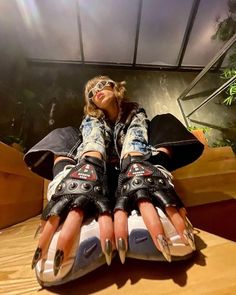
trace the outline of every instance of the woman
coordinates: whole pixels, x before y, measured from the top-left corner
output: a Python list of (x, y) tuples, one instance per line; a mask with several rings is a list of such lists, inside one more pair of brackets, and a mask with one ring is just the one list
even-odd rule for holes
[[(195, 249), (194, 238), (182, 203), (174, 191), (170, 173), (165, 169), (172, 170), (192, 162), (199, 157), (203, 149), (202, 144), (191, 134), (184, 127), (178, 120), (169, 114), (157, 116), (149, 123), (144, 110), (135, 103), (129, 102), (125, 96), (125, 88), (124, 83), (118, 83), (105, 76), (98, 76), (89, 81), (85, 88), (85, 117), (80, 127), (82, 138), (72, 129), (67, 129), (69, 141), (52, 147), (52, 134), (34, 147), (26, 154), (25, 161), (37, 173), (42, 175), (42, 171), (47, 159), (52, 161), (52, 155), (55, 156), (53, 172), (54, 178), (49, 187), (49, 203), (42, 214), (43, 224), (39, 244), (34, 256), (32, 266), (38, 265), (38, 275), (39, 280), (45, 285), (59, 284), (85, 274), (78, 274), (76, 262), (81, 265), (81, 256), (79, 261), (71, 254), (82, 248), (81, 243), (87, 239), (78, 241), (82, 223), (95, 217), (99, 222), (92, 221), (87, 228), (99, 226), (99, 233), (93, 234), (96, 238), (100, 238), (102, 251), (105, 255), (107, 265), (111, 263), (113, 250), (117, 249), (122, 263), (124, 263), (127, 252), (130, 257), (145, 259), (149, 257), (155, 260), (160, 260), (160, 251), (168, 262), (178, 251), (167, 232), (163, 220), (167, 228), (174, 225), (179, 244), (186, 245), (185, 250), (180, 256), (184, 257)], [(47, 263), (46, 254), (51, 249), (54, 257), (53, 270), (54, 274), (50, 278), (39, 275), (43, 268), (42, 261)], [(146, 247), (137, 248), (136, 239), (140, 238), (140, 234), (145, 236), (144, 241), (148, 241)], [(96, 268), (102, 262), (96, 253), (97, 260), (89, 270)], [(63, 224), (55, 239), (55, 232), (63, 219)], [(159, 251), (155, 251), (154, 245)]]

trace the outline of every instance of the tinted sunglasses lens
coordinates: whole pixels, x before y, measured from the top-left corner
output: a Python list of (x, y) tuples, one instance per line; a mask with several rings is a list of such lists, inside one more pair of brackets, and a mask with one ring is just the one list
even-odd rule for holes
[(88, 94), (88, 98), (91, 99), (92, 99), (93, 95), (93, 91), (89, 91)]
[(99, 90), (103, 89), (107, 83), (106, 81), (102, 81), (98, 83), (96, 88)]

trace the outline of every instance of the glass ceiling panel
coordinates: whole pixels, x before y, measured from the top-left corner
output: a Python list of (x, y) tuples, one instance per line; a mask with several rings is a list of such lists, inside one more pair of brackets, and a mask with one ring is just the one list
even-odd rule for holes
[(137, 63), (138, 64), (167, 65), (176, 65), (178, 56), (189, 16), (193, 2), (189, 0), (145, 0), (143, 3), (140, 28), (140, 33), (138, 46)]
[(84, 53), (85, 61), (121, 63), (132, 63), (133, 61), (135, 38), (139, 0), (105, 0), (101, 1), (93, 0), (79, 0), (80, 9), (80, 13), (82, 28), (82, 33)]
[(219, 22), (228, 17), (229, 11), (227, 3), (228, 3), (228, 0), (201, 0), (199, 7), (189, 41), (185, 54), (182, 65), (187, 66), (204, 66), (209, 63), (214, 56), (220, 49), (225, 43), (216, 39), (213, 40), (212, 36), (216, 33)]
[(25, 28), (25, 37), (29, 41), (25, 44), (27, 51), (28, 57), (33, 58), (60, 60), (81, 60), (79, 45), (76, 0), (72, 0), (68, 1), (64, 0), (39, 0), (41, 1), (33, 0), (15, 0), (23, 21)]
[(0, 1), (0, 54), (4, 53), (8, 53), (12, 51), (16, 51), (20, 49), (22, 50), (26, 40), (24, 37), (24, 26), (22, 22), (21, 16), (17, 8), (16, 3), (15, 1)]

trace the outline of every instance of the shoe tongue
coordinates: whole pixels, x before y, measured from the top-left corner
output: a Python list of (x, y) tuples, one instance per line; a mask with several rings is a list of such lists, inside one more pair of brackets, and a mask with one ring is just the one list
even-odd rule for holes
[(86, 180), (93, 181), (97, 180), (97, 175), (95, 170), (93, 166), (89, 164), (85, 164), (76, 171), (75, 171), (70, 174), (70, 178), (71, 177), (82, 180)]
[(132, 164), (128, 170), (127, 175), (129, 177), (140, 176), (144, 176), (151, 175), (152, 173), (152, 171), (145, 167), (141, 164), (137, 163), (133, 163), (135, 164)]
[(133, 163), (142, 163), (148, 159), (150, 157), (147, 155), (142, 155), (134, 156), (128, 155), (128, 156), (123, 159), (122, 158), (121, 166), (121, 170), (126, 170), (129, 165)]

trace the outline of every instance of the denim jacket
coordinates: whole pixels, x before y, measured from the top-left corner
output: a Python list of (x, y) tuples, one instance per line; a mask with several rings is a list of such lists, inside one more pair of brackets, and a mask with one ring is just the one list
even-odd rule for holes
[(79, 157), (84, 153), (90, 151), (96, 151), (100, 152), (105, 160), (107, 160), (110, 146), (114, 146), (114, 148), (119, 158), (122, 159), (124, 155), (130, 152), (139, 152), (143, 154), (149, 154), (148, 139), (148, 120), (144, 108), (139, 108), (131, 110), (126, 118), (122, 120), (122, 116), (121, 115), (113, 126), (108, 120), (103, 117), (99, 119), (87, 115), (83, 120), (80, 129), (83, 137), (82, 143), (78, 149), (77, 157)]
[[(95, 149), (101, 153), (109, 163), (109, 155), (115, 152), (116, 159), (113, 164), (116, 167), (123, 155), (134, 150), (151, 156), (155, 156), (159, 147), (166, 147), (172, 149), (172, 170), (182, 167), (196, 160), (201, 154), (205, 146), (199, 142), (192, 133), (190, 133), (180, 121), (171, 114), (156, 115), (149, 123), (143, 109), (137, 109), (135, 110), (126, 108), (129, 115), (121, 116), (113, 126), (103, 118), (99, 119), (92, 117), (85, 117), (80, 130), (74, 127), (70, 127), (59, 128), (52, 131), (34, 146), (25, 154), (24, 159), (26, 163), (32, 171), (45, 178), (49, 179), (53, 179), (53, 173), (54, 155), (69, 157), (75, 160), (84, 152)], [(149, 131), (147, 137), (147, 127), (149, 125)], [(82, 144), (82, 135), (84, 142)]]

